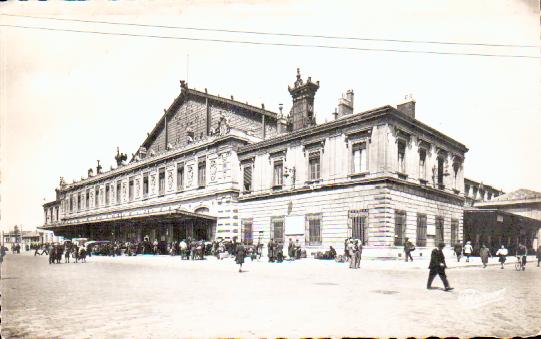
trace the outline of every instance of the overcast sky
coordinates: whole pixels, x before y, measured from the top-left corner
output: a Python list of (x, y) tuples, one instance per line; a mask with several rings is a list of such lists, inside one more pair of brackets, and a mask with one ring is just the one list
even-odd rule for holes
[[(259, 106), (263, 102), (268, 110), (278, 111), (278, 103), (284, 103), (284, 113), (292, 106), (287, 86), (294, 82), (297, 66), (304, 76), (321, 81), (314, 105), (318, 122), (330, 120), (340, 94), (351, 88), (355, 93), (355, 112), (402, 102), (405, 95), (412, 94), (417, 102), (416, 118), (463, 143), (471, 150), (466, 155), (465, 176), (507, 191), (523, 188), (541, 191), (541, 117), (541, 62), (539, 58), (514, 58), (270, 46), (67, 32), (38, 29), (0, 27), (1, 197), (1, 225), (4, 230), (20, 223), (27, 230), (43, 224), (42, 203), (53, 200), (60, 176), (80, 180), (99, 158), (105, 170), (114, 163), (116, 147), (129, 154), (134, 153), (158, 120), (180, 91), (179, 80), (187, 79), (190, 86)], [(0, 4), (0, 13), (87, 20), (234, 30), (400, 40), (540, 46), (539, 1), (464, 0), (434, 1), (274, 1), (170, 1), (4, 2)], [(539, 57), (540, 48), (415, 43), (291, 37), (114, 25), (0, 16), (0, 24), (48, 28), (228, 40), (462, 53), (530, 55)]]

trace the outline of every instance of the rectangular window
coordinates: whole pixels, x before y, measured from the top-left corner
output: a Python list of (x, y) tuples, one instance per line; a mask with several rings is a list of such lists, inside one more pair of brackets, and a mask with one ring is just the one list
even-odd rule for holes
[(438, 188), (440, 189), (444, 189), (445, 187), (443, 182), (444, 174), (444, 160), (442, 157), (438, 157), (437, 160), (437, 180)]
[(320, 178), (320, 153), (318, 152), (313, 152), (315, 153), (310, 153), (309, 158), (309, 180), (312, 181), (319, 180)]
[(283, 161), (281, 160), (276, 160), (275, 162), (274, 160), (273, 173), (273, 187), (277, 188), (281, 188), (283, 184)]
[(165, 194), (165, 168), (161, 168), (160, 170), (159, 168), (159, 194), (160, 196)]
[(198, 164), (198, 184), (199, 188), (204, 188), (206, 185), (206, 160), (200, 160)]
[(110, 186), (111, 185), (107, 184), (105, 186), (105, 204), (108, 206), (110, 203)]
[(132, 178), (129, 179), (128, 193), (129, 197), (129, 201), (133, 201), (134, 195), (134, 179)]
[(420, 149), (419, 152), (419, 179), (427, 180), (426, 179), (426, 150), (422, 149)]
[(459, 221), (456, 219), (451, 219), (451, 241), (450, 245), (452, 246), (456, 244), (458, 240), (459, 232)]
[(242, 227), (241, 240), (244, 244), (251, 245), (253, 244), (253, 235), (252, 231), (253, 221), (250, 217), (250, 219), (242, 219)]
[(121, 202), (121, 181), (117, 181), (116, 192), (116, 196), (117, 204), (120, 204)]
[(85, 204), (85, 208), (88, 209), (89, 209), (90, 203), (90, 192), (88, 189), (86, 192)]
[(305, 216), (306, 228), (306, 233), (305, 231), (306, 236), (305, 241), (307, 245), (321, 245), (322, 240), (321, 233), (321, 214), (310, 214)]
[(72, 201), (73, 199), (74, 198), (70, 197), (69, 202), (69, 211), (72, 212), (73, 212), (73, 205)]
[(284, 244), (284, 218), (282, 217), (271, 217), (271, 231), (270, 229), (271, 238), (273, 238), (275, 242)]
[(99, 187), (96, 187), (95, 190), (95, 197), (94, 206), (95, 208), (99, 207)]
[(81, 210), (82, 206), (81, 205), (81, 193), (78, 193), (77, 196), (77, 210)]
[(352, 163), (353, 167), (352, 169), (352, 173), (363, 173), (368, 171), (367, 161), (367, 157), (366, 142), (361, 142), (363, 143), (358, 143), (353, 145), (352, 150)]
[(395, 211), (395, 226), (394, 245), (397, 246), (402, 246), (404, 243), (404, 238), (406, 231), (406, 212), (404, 211)]
[(435, 222), (435, 239), (436, 245), (437, 245), (444, 242), (444, 218), (442, 217), (436, 217)]
[(420, 247), (425, 247), (426, 245), (427, 233), (427, 216), (424, 214), (417, 214), (417, 222), (416, 241), (416, 245)]
[(148, 196), (149, 188), (149, 180), (148, 173), (145, 173), (143, 176), (143, 198), (146, 198)]
[(363, 209), (361, 210), (350, 210), (348, 213), (348, 226), (350, 230), (349, 236), (354, 239), (358, 239), (361, 241), (362, 245), (366, 245), (368, 241), (367, 226), (368, 228), (368, 210)]
[(249, 165), (245, 165), (243, 169), (243, 192), (246, 193), (250, 193), (252, 190), (252, 166), (251, 164)]
[(178, 163), (177, 166), (177, 189), (178, 191), (182, 191), (184, 188), (184, 164), (182, 163)]
[(406, 144), (404, 141), (400, 140), (398, 142), (398, 156), (397, 154), (398, 160), (398, 172), (405, 174), (406, 172), (406, 162), (405, 158), (406, 150)]

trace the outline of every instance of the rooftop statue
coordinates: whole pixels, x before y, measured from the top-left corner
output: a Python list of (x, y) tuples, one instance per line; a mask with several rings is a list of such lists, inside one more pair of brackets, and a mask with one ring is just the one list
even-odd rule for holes
[(115, 157), (116, 163), (117, 161), (117, 166), (122, 166), (124, 161), (128, 160), (127, 159), (127, 154), (123, 153), (120, 153), (119, 148), (118, 146), (117, 149), (117, 153)]

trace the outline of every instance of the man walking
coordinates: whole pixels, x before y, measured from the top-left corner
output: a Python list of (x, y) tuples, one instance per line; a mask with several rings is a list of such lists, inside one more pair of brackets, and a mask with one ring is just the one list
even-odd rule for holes
[(461, 242), (457, 242), (454, 246), (454, 251), (457, 258), (457, 262), (460, 262), (460, 260), (462, 256), (463, 247)]
[(268, 243), (268, 254), (269, 262), (274, 262), (274, 243), (273, 238), (271, 238)]
[(486, 268), (487, 266), (489, 256), (492, 257), (492, 256), (489, 249), (483, 244), (479, 252), (480, 257), (483, 265), (483, 268)]
[(537, 267), (540, 267), (541, 259), (541, 245), (539, 245), (537, 249), (537, 254), (536, 252), (538, 262)]
[(443, 243), (439, 243), (437, 247), (433, 250), (431, 254), (431, 258), (429, 266), (429, 275), (427, 283), (427, 289), (432, 289), (431, 285), (436, 275), (440, 275), (439, 276), (443, 283), (445, 288), (445, 291), (449, 291), (453, 289), (449, 284), (445, 273), (446, 265), (445, 261), (445, 257), (442, 250), (446, 245)]
[(356, 240), (356, 244), (355, 255), (356, 259), (355, 260), (355, 268), (359, 270), (360, 266), (362, 251), (363, 247), (361, 242), (358, 240)]
[(415, 250), (415, 245), (410, 241), (409, 240), (406, 236), (404, 246), (405, 257), (405, 261), (408, 262), (408, 257), (412, 262), (413, 260), (413, 259), (411, 255), (411, 252)]
[(473, 252), (473, 248), (470, 241), (468, 241), (464, 247), (464, 254), (466, 257), (466, 262), (469, 262), (470, 256), (471, 256)]

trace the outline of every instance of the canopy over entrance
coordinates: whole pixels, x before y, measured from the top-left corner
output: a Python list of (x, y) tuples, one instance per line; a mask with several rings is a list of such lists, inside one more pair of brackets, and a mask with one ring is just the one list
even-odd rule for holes
[(112, 240), (138, 242), (145, 240), (172, 242), (190, 238), (196, 240), (213, 240), (215, 236), (216, 222), (217, 218), (205, 213), (195, 213), (177, 209), (150, 213), (140, 213), (130, 212), (114, 213), (107, 216), (97, 216), (87, 220), (75, 222), (67, 222), (63, 224), (44, 228), (55, 231), (55, 235), (60, 235), (66, 238), (83, 237), (93, 240)]

